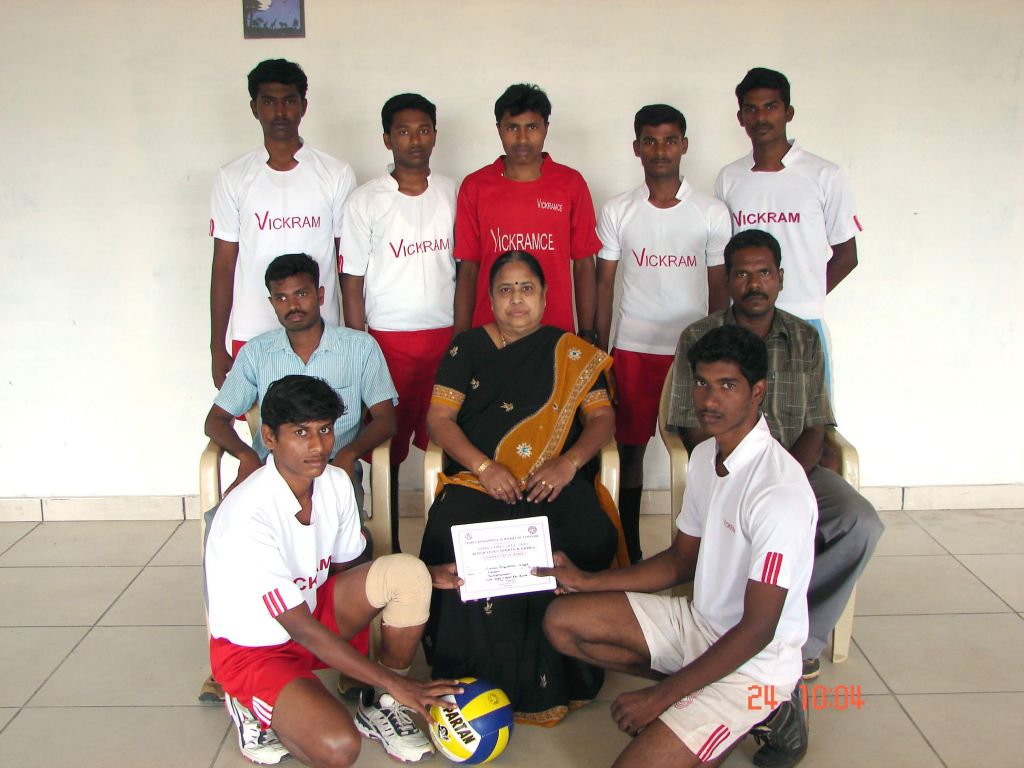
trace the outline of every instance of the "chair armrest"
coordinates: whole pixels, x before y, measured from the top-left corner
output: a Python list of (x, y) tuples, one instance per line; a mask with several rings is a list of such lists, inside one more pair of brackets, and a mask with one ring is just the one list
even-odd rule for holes
[(666, 428), (660, 430), (662, 440), (669, 454), (670, 508), (669, 512), (670, 516), (672, 537), (674, 540), (676, 531), (676, 518), (681, 510), (686, 483), (686, 476), (688, 464), (688, 453), (680, 435), (671, 429)]
[(200, 553), (205, 551), (207, 512), (219, 504), (221, 499), (221, 461), (224, 451), (221, 447), (211, 440), (201, 454), (199, 465), (199, 517)]
[(431, 440), (428, 445), (424, 457), (424, 485), (423, 489), (424, 503), (424, 519), (426, 520), (429, 510), (433, 503), (438, 479), (442, 469), (444, 455), (442, 450), (436, 443)]
[(201, 454), (199, 465), (199, 503), (201, 516), (219, 503), (221, 499), (221, 486), (220, 465), (224, 451), (221, 447), (211, 440)]
[(599, 453), (600, 459), (600, 482), (611, 496), (616, 508), (618, 508), (619, 500), (620, 472), (620, 459), (616, 442), (612, 439), (601, 448)]
[(826, 428), (825, 440), (839, 459), (840, 474), (847, 483), (859, 492), (859, 454), (857, 450), (835, 427), (830, 426)]
[(677, 534), (676, 519), (681, 510), (686, 481), (686, 475), (688, 464), (688, 453), (680, 435), (667, 423), (673, 376), (671, 369), (663, 385), (659, 406), (658, 429), (660, 436), (669, 454), (670, 482), (670, 508), (669, 512), (672, 541)]
[(392, 537), (390, 508), (391, 502), (391, 474), (390, 467), (391, 439), (389, 438), (372, 450), (370, 470), (371, 500), (367, 516), (366, 526), (372, 536), (374, 544), (374, 556), (392, 554)]
[(260, 405), (258, 401), (250, 407), (245, 414), (246, 421), (250, 434), (254, 440), (260, 425)]

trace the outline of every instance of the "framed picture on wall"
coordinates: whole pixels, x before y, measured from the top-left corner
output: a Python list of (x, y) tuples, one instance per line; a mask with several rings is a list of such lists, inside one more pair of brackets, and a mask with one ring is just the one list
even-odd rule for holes
[(305, 38), (304, 9), (304, 0), (242, 0), (244, 38)]

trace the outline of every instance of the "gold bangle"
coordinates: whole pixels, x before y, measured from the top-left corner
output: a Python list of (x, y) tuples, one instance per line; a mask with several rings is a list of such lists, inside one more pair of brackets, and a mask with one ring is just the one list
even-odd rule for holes
[(493, 462), (489, 459), (485, 459), (476, 469), (475, 474), (479, 477)]
[(571, 455), (567, 453), (562, 455), (570, 461), (573, 465), (576, 471), (579, 471), (581, 464)]

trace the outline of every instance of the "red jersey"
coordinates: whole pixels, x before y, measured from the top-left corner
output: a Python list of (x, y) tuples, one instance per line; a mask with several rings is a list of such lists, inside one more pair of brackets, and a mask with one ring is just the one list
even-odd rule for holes
[(466, 177), (459, 191), (455, 224), (454, 259), (479, 262), (472, 326), (477, 327), (493, 320), (489, 294), (489, 269), (499, 255), (510, 250), (524, 250), (535, 256), (543, 269), (547, 285), (547, 300), (543, 323), (574, 332), (571, 261), (591, 257), (601, 249), (601, 243), (597, 236), (594, 208), (589, 190), (581, 174), (573, 169), (555, 162), (544, 152), (540, 178), (527, 183), (505, 179), (503, 157)]

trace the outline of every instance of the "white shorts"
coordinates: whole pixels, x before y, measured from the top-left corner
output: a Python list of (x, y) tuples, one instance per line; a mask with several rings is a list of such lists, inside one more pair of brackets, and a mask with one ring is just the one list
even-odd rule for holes
[[(769, 707), (763, 705), (766, 686), (746, 675), (735, 672), (683, 698), (660, 715), (660, 719), (701, 762), (708, 762), (719, 756), (753, 727), (768, 717), (776, 706), (789, 699), (793, 686), (772, 688), (773, 705)], [(666, 674), (671, 674), (691, 663), (705, 652), (711, 644), (695, 623), (688, 599), (640, 593), (626, 592), (627, 597), (642, 631), (651, 655), (651, 669)]]

